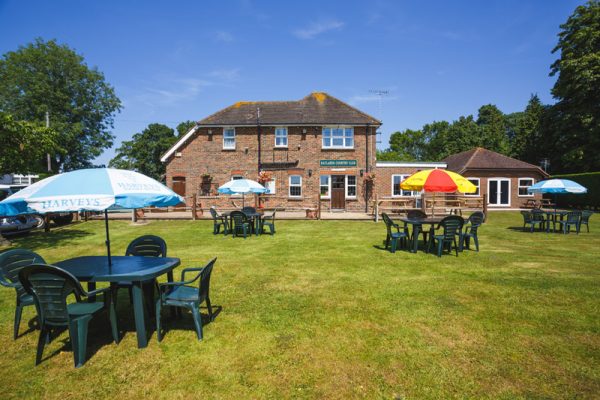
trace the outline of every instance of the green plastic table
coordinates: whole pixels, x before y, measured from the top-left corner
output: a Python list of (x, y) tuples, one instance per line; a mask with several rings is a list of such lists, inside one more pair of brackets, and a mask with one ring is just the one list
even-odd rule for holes
[(412, 235), (413, 239), (413, 248), (410, 252), (416, 253), (418, 250), (418, 237), (421, 232), (425, 233), (424, 234), (424, 245), (426, 245), (427, 241), (426, 237), (428, 233), (428, 231), (422, 229), (422, 225), (430, 225), (433, 229), (437, 223), (438, 225), (444, 217), (438, 217), (416, 218), (409, 218), (406, 217), (398, 219), (408, 225), (413, 225), (413, 231)]
[(142, 286), (142, 282), (155, 279), (159, 276), (167, 273), (171, 282), (174, 268), (180, 265), (180, 259), (168, 257), (111, 256), (112, 265), (109, 269), (107, 256), (82, 256), (58, 262), (55, 265), (69, 272), (82, 281), (88, 282), (89, 291), (95, 289), (96, 282), (110, 282), (112, 286), (119, 282), (132, 282), (132, 292), (138, 348), (143, 348), (147, 346), (148, 340), (146, 329), (145, 311)]

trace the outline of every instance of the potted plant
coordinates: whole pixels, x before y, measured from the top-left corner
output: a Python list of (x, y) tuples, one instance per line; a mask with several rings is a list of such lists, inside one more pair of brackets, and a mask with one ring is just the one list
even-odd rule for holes
[(262, 170), (264, 171), (260, 171), (258, 175), (258, 182), (264, 185), (266, 183), (272, 180), (272, 172), (270, 171), (266, 171)]

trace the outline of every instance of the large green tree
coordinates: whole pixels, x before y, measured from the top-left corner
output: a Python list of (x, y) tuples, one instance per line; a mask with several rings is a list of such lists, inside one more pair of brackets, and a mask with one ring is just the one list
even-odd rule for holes
[(487, 149), (507, 155), (510, 154), (510, 145), (507, 133), (507, 128), (504, 115), (494, 104), (488, 104), (479, 108), (478, 113), (477, 124), (479, 127), (479, 145)]
[(524, 111), (516, 114), (518, 114), (515, 119), (514, 125), (511, 130), (511, 155), (521, 160), (537, 165), (543, 157), (540, 152), (546, 145), (544, 142), (544, 133), (541, 129), (541, 123), (546, 108), (541, 102), (537, 95), (532, 95)]
[(93, 159), (101, 154), (103, 150), (112, 146), (113, 136), (110, 131), (115, 113), (120, 110), (121, 104), (113, 88), (105, 80), (104, 75), (95, 68), (88, 67), (82, 56), (67, 46), (59, 44), (54, 40), (46, 41), (37, 38), (34, 42), (7, 53), (0, 60), (0, 110), (12, 114), (15, 119), (39, 123), (44, 123), (46, 113), (49, 113), (50, 125), (59, 135), (58, 140), (65, 152), (54, 154), (55, 168), (67, 170), (90, 166)]
[(550, 112), (545, 126), (551, 131), (553, 148), (547, 156), (552, 158), (552, 170), (568, 172), (600, 170), (600, 98), (600, 1), (592, 0), (576, 8), (574, 12), (561, 27), (558, 43), (553, 52), (559, 53), (560, 57), (551, 66), (551, 76), (558, 76), (551, 93), (558, 100)]
[(140, 133), (134, 134), (131, 141), (123, 141), (121, 145), (116, 151), (116, 155), (109, 163), (110, 167), (134, 170), (159, 180), (165, 172), (165, 165), (160, 161), (160, 157), (173, 145), (177, 138), (173, 129), (165, 125), (155, 123), (149, 125)]
[(0, 112), (0, 141), (1, 145), (0, 158), (0, 175), (11, 173), (19, 173), (23, 174), (44, 172), (46, 156), (47, 153), (59, 154), (62, 150), (58, 144), (58, 134), (52, 129), (39, 126), (29, 122), (15, 120), (11, 115)]
[(390, 145), (389, 151), (382, 157), (388, 157), (394, 160), (401, 161), (418, 161), (423, 159), (426, 146), (424, 134), (421, 130), (416, 130), (406, 129), (405, 131), (399, 132), (395, 132), (391, 135), (389, 143)]
[(180, 137), (181, 137), (188, 133), (190, 129), (196, 125), (196, 122), (189, 120), (181, 122), (177, 125), (176, 130), (179, 138)]

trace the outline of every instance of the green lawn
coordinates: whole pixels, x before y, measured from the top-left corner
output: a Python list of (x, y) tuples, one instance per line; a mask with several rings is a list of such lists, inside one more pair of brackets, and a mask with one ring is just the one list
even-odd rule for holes
[[(196, 341), (190, 314), (175, 322), (165, 317), (166, 334), (160, 345), (152, 334), (148, 348), (138, 350), (126, 290), (121, 293), (119, 308), (120, 328), (125, 331), (120, 345), (111, 344), (107, 318), (101, 315), (91, 327), (87, 365), (75, 371), (66, 332), (46, 347), (43, 364), (33, 367), (38, 332), (30, 332), (12, 341), (14, 291), (0, 288), (0, 398), (101, 398), (242, 398), (360, 398), (407, 399), (478, 398), (595, 398), (600, 392), (600, 217), (592, 217), (592, 233), (568, 234), (522, 233), (519, 213), (493, 213), (480, 231), (481, 252), (466, 251), (458, 257), (383, 251), (384, 224), (365, 221), (277, 221), (278, 235), (237, 239), (213, 235), (210, 221), (158, 221), (135, 227), (127, 222), (110, 222), (114, 254), (123, 254), (128, 242), (139, 235), (151, 233), (167, 239), (169, 255), (181, 258), (183, 266), (200, 266), (217, 255), (210, 294), (214, 304), (223, 308), (214, 322), (205, 325), (203, 342)], [(73, 225), (47, 234), (39, 232), (13, 241), (13, 245), (38, 251), (49, 263), (80, 255), (104, 255), (103, 222), (88, 222)], [(34, 308), (25, 310), (22, 331), (34, 317)]]

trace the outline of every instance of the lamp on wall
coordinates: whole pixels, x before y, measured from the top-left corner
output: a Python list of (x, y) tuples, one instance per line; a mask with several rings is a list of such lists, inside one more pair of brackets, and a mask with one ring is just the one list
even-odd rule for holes
[(360, 171), (360, 177), (363, 177), (364, 174), (364, 170), (362, 168)]
[(313, 173), (313, 171), (314, 170), (310, 169), (308, 171), (308, 176), (311, 177)]

